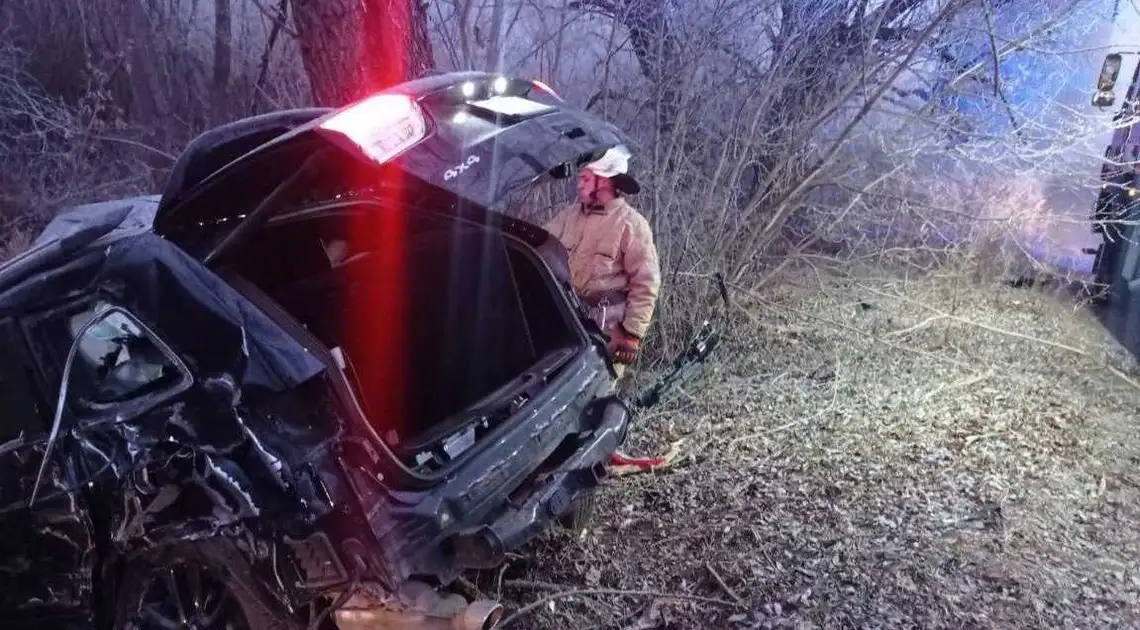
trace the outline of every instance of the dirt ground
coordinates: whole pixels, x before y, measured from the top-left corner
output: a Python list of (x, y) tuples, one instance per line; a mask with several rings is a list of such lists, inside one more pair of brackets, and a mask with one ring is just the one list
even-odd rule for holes
[(851, 268), (841, 271), (807, 270), (744, 307), (756, 328), (734, 331), (735, 344), (721, 346), (716, 370), (662, 410), (644, 413), (627, 448), (632, 454), (663, 450), (680, 438), (683, 455), (670, 470), (617, 478), (602, 490), (593, 526), (579, 538), (555, 532), (499, 572), (473, 576), (480, 590), (507, 602), (507, 629), (876, 628), (1140, 628), (1140, 440), (1135, 434), (1140, 375), (1088, 312), (1054, 294), (936, 273), (913, 277)]

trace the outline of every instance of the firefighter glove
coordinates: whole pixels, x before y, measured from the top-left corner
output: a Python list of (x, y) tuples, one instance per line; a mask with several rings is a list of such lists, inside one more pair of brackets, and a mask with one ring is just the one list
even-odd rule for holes
[(613, 340), (611, 342), (611, 349), (615, 363), (626, 364), (633, 364), (636, 360), (638, 356), (640, 344), (640, 339), (628, 333), (620, 325), (614, 332)]

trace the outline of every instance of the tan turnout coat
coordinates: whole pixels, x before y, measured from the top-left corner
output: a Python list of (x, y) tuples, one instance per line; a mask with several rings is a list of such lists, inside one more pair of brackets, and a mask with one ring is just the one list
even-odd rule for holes
[(555, 235), (568, 251), (572, 282), (579, 295), (597, 313), (602, 329), (608, 333), (620, 324), (629, 334), (639, 338), (644, 336), (652, 320), (661, 282), (658, 256), (649, 222), (622, 198), (616, 198), (600, 210), (584, 210), (581, 204), (574, 202), (563, 207), (544, 228)]

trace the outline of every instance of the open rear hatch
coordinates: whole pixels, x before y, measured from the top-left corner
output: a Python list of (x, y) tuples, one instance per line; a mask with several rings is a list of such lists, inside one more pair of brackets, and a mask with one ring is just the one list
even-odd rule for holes
[[(155, 231), (209, 260), (218, 257), (217, 246), (233, 247), (241, 241), (229, 235), (248, 231), (283, 208), (339, 187), (344, 194), (366, 194), (370, 189), (397, 186), (407, 189), (433, 188), (452, 194), (461, 204), (495, 210), (508, 195), (525, 188), (547, 173), (568, 177), (574, 165), (599, 157), (605, 150), (627, 141), (614, 125), (566, 103), (540, 83), (475, 72), (446, 74), (405, 83), (297, 126), (245, 153), (190, 187), (167, 189), (155, 214)], [(199, 252), (204, 232), (212, 232), (214, 246)], [(327, 177), (330, 165), (339, 176)], [(397, 171), (402, 177), (384, 175)]]
[[(313, 120), (260, 145), (183, 192), (173, 191), (160, 201), (154, 229), (209, 265), (240, 276), (300, 323), (317, 343), (331, 350), (377, 434), (408, 469), (427, 476), (447, 468), (479, 439), (534, 400), (561, 366), (587, 345), (549, 274), (542, 272), (533, 248), (548, 236), (540, 230), (487, 210), (546, 174), (562, 175), (624, 140), (614, 126), (569, 106), (537, 84), (474, 73), (429, 78), (404, 85)], [(504, 225), (531, 231), (537, 239), (509, 238)]]

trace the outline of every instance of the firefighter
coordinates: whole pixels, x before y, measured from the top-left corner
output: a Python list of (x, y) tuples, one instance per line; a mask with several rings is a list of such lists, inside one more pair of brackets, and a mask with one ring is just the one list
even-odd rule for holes
[(579, 173), (577, 200), (565, 205), (544, 228), (556, 236), (568, 252), (571, 279), (576, 291), (589, 308), (592, 316), (609, 338), (609, 348), (614, 361), (619, 382), (627, 367), (636, 361), (642, 341), (654, 315), (661, 280), (657, 250), (649, 223), (626, 199), (640, 191), (640, 184), (627, 172), (630, 154), (623, 146), (609, 149), (600, 159), (584, 166)]

